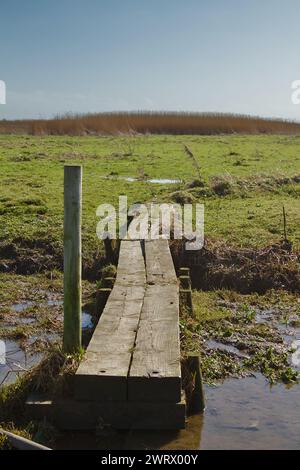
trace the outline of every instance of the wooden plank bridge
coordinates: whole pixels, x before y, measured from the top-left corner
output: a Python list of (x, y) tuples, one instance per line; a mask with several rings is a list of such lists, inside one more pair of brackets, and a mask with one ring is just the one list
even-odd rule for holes
[(179, 289), (175, 271), (167, 240), (160, 239), (148, 241), (125, 240), (121, 241), (116, 280), (112, 290), (81, 363), (74, 377), (74, 396), (69, 399), (57, 399), (33, 396), (28, 399), (27, 407), (31, 415), (38, 418), (45, 417), (60, 427), (67, 429), (94, 429), (101, 421), (120, 429), (179, 429), (185, 426), (185, 402), (182, 397), (181, 380), (179, 326)]
[[(67, 397), (32, 395), (27, 399), (27, 409), (31, 418), (46, 418), (62, 429), (93, 429), (103, 422), (120, 429), (177, 429), (185, 427), (186, 405), (182, 397), (179, 329), (179, 287), (168, 243), (165, 239), (151, 240), (122, 240), (120, 246), (116, 280), (83, 358), (73, 379), (73, 394)], [(64, 200), (65, 204), (64, 235), (64, 329), (63, 347), (66, 353), (80, 351), (81, 345), (81, 200), (82, 168), (77, 166), (65, 166)]]
[(168, 245), (167, 240), (145, 241), (145, 263), (140, 241), (121, 241), (120, 253), (116, 282), (86, 352), (85, 357), (76, 374), (75, 385), (77, 398), (86, 400), (90, 399), (116, 401), (180, 402), (181, 396), (180, 351), (179, 340), (179, 300), (177, 279)]

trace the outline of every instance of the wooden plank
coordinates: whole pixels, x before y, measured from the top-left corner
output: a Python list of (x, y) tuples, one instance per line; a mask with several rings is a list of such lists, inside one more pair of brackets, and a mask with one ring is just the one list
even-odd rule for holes
[[(75, 375), (75, 395), (78, 400), (100, 400), (114, 401), (127, 399), (127, 379), (139, 321), (145, 292), (145, 267), (140, 242), (123, 241), (121, 245), (120, 254), (120, 276), (119, 272), (116, 281), (83, 359)], [(125, 272), (125, 263), (128, 255), (128, 273)]]
[(167, 240), (156, 240), (145, 243), (147, 285), (131, 366), (128, 381), (128, 397), (129, 401), (162, 402), (180, 402), (181, 390), (180, 346), (179, 337), (179, 290), (174, 267), (169, 249)]
[(177, 284), (177, 278), (173, 262), (168, 243), (168, 240), (160, 239), (158, 240), (145, 240), (145, 247), (146, 268), (147, 284)]
[(131, 401), (179, 401), (181, 392), (180, 350), (179, 343), (179, 331), (178, 314), (179, 310), (178, 301), (178, 287), (166, 285), (163, 286), (151, 285), (147, 287), (137, 335), (136, 344), (133, 355), (128, 382), (128, 399)]
[(68, 399), (52, 400), (51, 396), (32, 394), (28, 399), (26, 403), (26, 411), (28, 418), (33, 419), (42, 420), (46, 419), (60, 429), (77, 430), (91, 430), (96, 428), (101, 423), (105, 423), (110, 425), (116, 429), (127, 429), (162, 430), (181, 429), (185, 427), (186, 402), (183, 396), (179, 403), (148, 403), (112, 402), (75, 401), (74, 399)]
[(144, 286), (146, 281), (145, 274), (145, 264), (140, 241), (123, 240), (121, 243), (119, 256), (117, 273), (116, 280), (116, 284), (129, 285), (140, 285)]

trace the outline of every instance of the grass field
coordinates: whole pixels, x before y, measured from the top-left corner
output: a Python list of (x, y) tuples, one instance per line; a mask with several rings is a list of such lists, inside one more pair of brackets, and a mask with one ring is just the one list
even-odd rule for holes
[[(259, 247), (280, 241), (283, 235), (282, 205), (286, 208), (288, 237), (298, 248), (300, 240), (300, 138), (293, 136), (164, 136), (112, 137), (14, 136), (0, 136), (0, 157), (2, 182), (0, 192), (0, 251), (2, 262), (15, 258), (17, 252), (25, 261), (34, 255), (38, 264), (40, 254), (42, 264), (46, 260), (51, 267), (61, 267), (62, 257), (63, 187), (63, 164), (77, 163), (83, 165), (83, 256), (85, 265), (89, 265), (102, 248), (96, 237), (96, 208), (101, 202), (117, 204), (119, 194), (127, 194), (129, 203), (155, 200), (205, 203), (205, 237), (225, 241), (231, 245)], [(177, 179), (182, 181), (176, 184), (160, 184), (147, 182), (151, 178)], [(199, 178), (200, 167), (201, 186), (192, 187), (190, 183)], [(122, 177), (135, 177), (139, 181), (133, 182), (127, 181)], [(188, 147), (194, 158), (187, 154), (184, 146)]]

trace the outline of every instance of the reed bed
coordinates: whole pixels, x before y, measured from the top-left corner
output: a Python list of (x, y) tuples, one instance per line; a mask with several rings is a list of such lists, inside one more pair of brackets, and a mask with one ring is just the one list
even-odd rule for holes
[(277, 119), (256, 117), (245, 115), (205, 113), (171, 112), (108, 112), (110, 113), (87, 114), (69, 114), (58, 116), (52, 119), (18, 120), (14, 121), (0, 120), (0, 133), (5, 134), (56, 135), (103, 135), (136, 134), (210, 135), (227, 134), (287, 134), (294, 135), (300, 134), (300, 122)]

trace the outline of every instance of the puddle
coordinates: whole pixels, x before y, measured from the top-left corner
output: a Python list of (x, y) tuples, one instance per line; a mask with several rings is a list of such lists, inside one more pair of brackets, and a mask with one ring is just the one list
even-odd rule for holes
[[(290, 360), (291, 365), (296, 368), (300, 368), (300, 326), (293, 326), (292, 322), (298, 320), (298, 318), (290, 317), (286, 323), (282, 323), (282, 312), (273, 308), (267, 308), (263, 309), (255, 306), (251, 306), (251, 311), (255, 312), (255, 324), (267, 324), (278, 331), (278, 332), (286, 344), (291, 348), (295, 350), (291, 355)], [(243, 355), (238, 349), (231, 345), (226, 345), (218, 341), (210, 340), (205, 343), (209, 348), (232, 352), (238, 356), (243, 357), (248, 357)], [(238, 314), (243, 314), (243, 311), (240, 309), (238, 304), (233, 302), (225, 304), (228, 309), (229, 308)]]
[(271, 309), (266, 309), (262, 310), (255, 308), (252, 309), (256, 312), (255, 321), (258, 323), (269, 323), (273, 324), (275, 320), (274, 317), (274, 311)]
[(300, 339), (297, 339), (291, 343), (291, 347), (296, 351), (292, 354), (291, 358), (291, 361), (292, 365), (296, 368), (300, 368)]
[(147, 179), (146, 181), (151, 183), (158, 184), (177, 184), (182, 182), (181, 180), (169, 179)]
[[(34, 302), (30, 301), (25, 301), (21, 303), (14, 304), (12, 307), (16, 314), (14, 320), (14, 325), (10, 325), (2, 323), (1, 326), (5, 328), (13, 328), (16, 324), (29, 325), (37, 322), (37, 318), (30, 316), (24, 318), (23, 313), (28, 307), (34, 306), (38, 308), (43, 308), (43, 306), (57, 307), (61, 307), (59, 313), (54, 312), (55, 318), (61, 322), (60, 332), (45, 332), (41, 331), (34, 334), (26, 340), (27, 351), (24, 350), (17, 341), (9, 340), (0, 340), (0, 386), (3, 384), (7, 385), (15, 382), (18, 376), (39, 363), (43, 357), (43, 347), (50, 343), (53, 343), (61, 340), (63, 325), (63, 301), (49, 297), (41, 301)], [(93, 317), (87, 310), (82, 310), (82, 329), (87, 335), (93, 327)]]
[[(89, 312), (82, 310), (82, 329), (92, 329), (94, 326), (94, 320), (92, 314), (89, 313)], [(63, 325), (63, 312), (61, 312), (58, 317), (59, 319), (62, 323)]]
[(205, 345), (210, 349), (212, 349), (224, 351), (232, 353), (239, 357), (244, 358), (249, 358), (249, 356), (247, 354), (243, 353), (237, 348), (229, 344), (224, 344), (218, 341), (214, 340), (209, 340), (205, 342)]
[(299, 398), (300, 386), (296, 385), (289, 389), (281, 384), (271, 387), (262, 375), (257, 374), (256, 378), (230, 379), (217, 386), (205, 386), (206, 408), (204, 414), (191, 417), (188, 420), (187, 428), (177, 433), (172, 432), (166, 433), (132, 433), (123, 448), (134, 449), (144, 448), (151, 449), (170, 449), (178, 450), (185, 449), (189, 450), (208, 449), (214, 450), (229, 449), (300, 449), (300, 415)]
[(24, 324), (31, 324), (35, 322), (36, 322), (36, 318), (31, 317), (28, 317), (24, 318), (19, 318), (18, 321), (19, 323)]
[[(18, 376), (40, 362), (43, 357), (43, 352), (31, 352), (27, 349), (26, 351), (21, 347), (17, 341), (9, 340), (0, 340), (0, 386), (3, 384), (7, 385), (15, 382)], [(61, 333), (42, 333), (36, 334), (27, 339), (26, 343), (27, 347), (34, 350), (36, 345), (40, 348), (44, 344), (39, 342), (51, 343), (61, 340)], [(82, 331), (88, 331), (92, 329), (94, 324), (92, 315), (86, 311), (82, 311)], [(30, 304), (30, 306), (34, 304), (33, 302), (23, 302), (25, 303), (13, 305), (16, 312), (23, 312)], [(18, 323), (25, 324), (29, 324), (36, 322), (36, 318), (30, 317), (22, 317), (17, 319)], [(62, 301), (51, 300), (46, 302), (49, 305), (62, 305)], [(61, 320), (63, 320), (63, 314), (61, 314)]]
[(31, 353), (20, 348), (19, 344), (17, 342), (10, 340), (2, 340), (1, 342), (0, 371), (0, 386), (4, 384), (7, 385), (15, 382), (18, 376), (40, 362), (43, 356), (43, 353)]
[(202, 432), (199, 448), (204, 449), (300, 449), (300, 417), (299, 398), (300, 386), (296, 385), (288, 389), (281, 383), (270, 388), (263, 375), (257, 374), (256, 378), (232, 379), (226, 381), (218, 387), (206, 387), (207, 405), (202, 424)]
[(19, 303), (12, 305), (11, 309), (18, 313), (20, 313), (24, 311), (28, 308), (34, 305), (32, 301), (26, 301), (22, 303)]
[[(21, 303), (15, 304), (11, 307), (16, 313), (20, 313), (24, 312), (28, 308), (34, 306), (38, 307), (42, 307), (43, 305), (52, 306), (63, 306), (63, 300), (50, 299), (44, 301), (34, 302), (30, 301), (26, 301)], [(82, 329), (89, 329), (93, 327), (93, 318), (91, 314), (86, 311), (82, 311)], [(26, 324), (30, 324), (36, 321), (36, 317), (21, 317), (17, 319), (19, 323)], [(61, 312), (61, 320), (63, 320), (63, 312)]]
[(47, 305), (52, 306), (58, 306), (63, 305), (63, 301), (61, 300), (48, 300), (47, 303)]
[(50, 333), (46, 332), (48, 333), (44, 333), (37, 335), (32, 336), (27, 340), (27, 344), (29, 345), (33, 345), (38, 342), (42, 341), (43, 342), (49, 343), (53, 343), (58, 341), (61, 340), (62, 335), (58, 333)]
[(82, 311), (82, 328), (85, 329), (91, 329), (93, 326), (94, 325), (92, 315), (84, 311)]
[(259, 319), (262, 323), (266, 323), (270, 324), (278, 330), (284, 341), (291, 349), (295, 350), (290, 357), (290, 362), (292, 367), (299, 369), (300, 367), (300, 327), (294, 327), (288, 323), (286, 324), (281, 323), (275, 318), (272, 317), (270, 311), (263, 311), (259, 313)]
[[(42, 334), (31, 336), (26, 343), (27, 349), (22, 348), (17, 341), (6, 339), (0, 340), (0, 386), (4, 384), (7, 385), (15, 382), (18, 376), (39, 363), (43, 359), (44, 355), (42, 349), (50, 343), (60, 341), (61, 337), (59, 333), (40, 333)], [(39, 346), (39, 351), (38, 349), (34, 346)]]
[(156, 178), (144, 179), (142, 180), (135, 177), (115, 176), (108, 176), (103, 178), (108, 179), (116, 179), (125, 181), (130, 182), (146, 182), (156, 184), (177, 184), (182, 183), (182, 180), (175, 179), (161, 178)]

